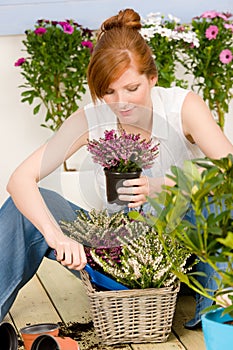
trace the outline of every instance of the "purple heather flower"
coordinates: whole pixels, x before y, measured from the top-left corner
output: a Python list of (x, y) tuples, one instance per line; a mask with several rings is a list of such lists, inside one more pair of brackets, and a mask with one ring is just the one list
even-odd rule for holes
[(81, 44), (84, 48), (85, 47), (89, 48), (90, 52), (94, 51), (93, 50), (93, 43), (90, 41), (82, 41)]
[(127, 134), (124, 130), (118, 137), (117, 131), (113, 130), (107, 131), (106, 129), (105, 133), (105, 137), (98, 140), (88, 140), (87, 150), (92, 154), (93, 161), (100, 164), (107, 169), (114, 168), (122, 169), (122, 165), (125, 173), (126, 170), (130, 171), (130, 167), (134, 167), (136, 164), (138, 168), (150, 168), (158, 152), (158, 145), (153, 144), (152, 140), (146, 141), (145, 139), (141, 140), (140, 138), (140, 134), (135, 135), (133, 134)]
[(105, 139), (106, 141), (111, 140), (113, 140), (116, 135), (114, 130), (109, 130), (111, 131), (106, 130), (104, 133), (105, 135)]
[(43, 27), (39, 27), (35, 29), (34, 32), (36, 35), (41, 35), (45, 34), (47, 30), (45, 30), (47, 29)]
[(23, 65), (23, 63), (27, 60), (24, 58), (20, 58), (15, 62), (14, 66), (17, 66), (15, 67)]
[(215, 39), (216, 39), (217, 35), (219, 31), (218, 27), (214, 25), (210, 25), (212, 26), (209, 26), (206, 30), (205, 34), (206, 38), (210, 40)]
[(71, 25), (67, 22), (60, 22), (58, 23), (62, 26), (64, 33), (68, 34), (72, 34), (74, 31), (74, 29), (72, 25)]
[(220, 61), (224, 64), (227, 64), (231, 62), (233, 58), (233, 56), (231, 50), (227, 49), (226, 49), (222, 50), (222, 51), (219, 56)]

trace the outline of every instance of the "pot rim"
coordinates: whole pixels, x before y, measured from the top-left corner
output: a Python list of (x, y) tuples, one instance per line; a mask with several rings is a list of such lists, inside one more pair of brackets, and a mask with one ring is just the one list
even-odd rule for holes
[(133, 175), (137, 174), (141, 174), (142, 170), (135, 171), (131, 172), (122, 172), (112, 171), (111, 169), (105, 168), (104, 167), (104, 172), (106, 173), (110, 173), (121, 176), (128, 174), (132, 174)]
[[(233, 317), (228, 314), (228, 313), (222, 316), (222, 320), (221, 318), (221, 314), (224, 310), (225, 309), (224, 307), (220, 307), (220, 308), (213, 310), (211, 310), (207, 312), (201, 316), (202, 322), (204, 321), (204, 323), (218, 324), (218, 327), (231, 327), (231, 330), (233, 326), (225, 323), (224, 322), (231, 320), (233, 320)], [(211, 315), (215, 315), (219, 316), (220, 319), (219, 320), (211, 318)]]
[(37, 323), (39, 324), (34, 324), (27, 326), (24, 327), (20, 329), (20, 333), (25, 334), (35, 334), (43, 332), (51, 331), (51, 332), (60, 328), (58, 324), (56, 323)]

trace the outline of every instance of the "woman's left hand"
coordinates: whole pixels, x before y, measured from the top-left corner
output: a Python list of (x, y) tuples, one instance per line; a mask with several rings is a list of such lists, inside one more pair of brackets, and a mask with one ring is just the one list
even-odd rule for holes
[(135, 208), (145, 203), (146, 201), (146, 197), (149, 193), (149, 185), (147, 177), (143, 176), (142, 177), (134, 179), (129, 180), (125, 180), (123, 183), (123, 187), (118, 188), (117, 193), (118, 191), (119, 196), (118, 196), (120, 200), (124, 201), (129, 202), (128, 207), (131, 208)]
[(164, 182), (164, 179), (158, 178), (151, 178), (146, 176), (142, 176), (139, 178), (129, 180), (125, 180), (123, 183), (123, 187), (118, 188), (117, 192), (118, 192), (120, 200), (128, 202), (128, 207), (131, 208), (135, 208), (142, 205), (143, 204), (147, 201), (146, 197), (155, 195), (156, 192), (160, 192), (161, 190), (161, 186)]

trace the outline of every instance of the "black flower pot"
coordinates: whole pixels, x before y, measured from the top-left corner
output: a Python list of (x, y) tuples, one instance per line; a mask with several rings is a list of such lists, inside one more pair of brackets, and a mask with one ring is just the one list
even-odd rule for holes
[(7, 322), (2, 322), (4, 323), (0, 323), (0, 349), (5, 350), (17, 350), (18, 348), (18, 339), (17, 334), (14, 328), (11, 324)]
[(139, 178), (141, 173), (141, 171), (137, 171), (133, 172), (125, 173), (114, 172), (108, 169), (104, 169), (105, 174), (106, 178), (106, 185), (107, 199), (110, 204), (127, 205), (127, 203), (128, 202), (119, 200), (117, 190), (119, 187), (123, 187), (123, 182), (128, 179), (132, 179)]

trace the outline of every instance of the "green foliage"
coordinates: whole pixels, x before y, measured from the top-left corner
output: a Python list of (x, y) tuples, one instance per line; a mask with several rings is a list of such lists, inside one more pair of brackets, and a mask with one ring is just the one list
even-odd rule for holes
[(233, 25), (230, 19), (233, 15), (210, 11), (198, 17), (194, 17), (191, 24), (193, 32), (196, 33), (199, 43), (199, 48), (188, 45), (181, 46), (181, 57), (180, 61), (185, 69), (185, 74), (192, 74), (194, 77), (192, 88), (196, 89), (203, 97), (208, 104), (210, 109), (214, 112), (219, 125), (223, 130), (224, 124), (224, 116), (229, 110), (229, 105), (232, 98), (233, 76), (233, 33)]
[[(218, 292), (212, 297), (209, 292), (200, 285), (193, 273), (185, 274), (177, 272), (177, 276), (185, 283), (199, 293), (216, 301), (216, 296), (226, 293), (227, 288), (232, 290), (233, 280), (233, 173), (233, 157), (230, 153), (229, 156), (216, 160), (208, 158), (188, 161), (182, 169), (175, 166), (171, 167), (172, 173), (169, 177), (174, 181), (175, 186), (165, 186), (164, 190), (155, 198), (148, 200), (158, 215), (153, 215), (146, 216), (147, 223), (151, 225), (164, 236), (169, 235), (173, 240), (177, 240), (202, 261), (209, 264), (219, 274), (218, 285)], [(192, 210), (195, 220), (195, 224), (183, 219), (187, 209)], [(219, 270), (218, 262), (225, 262), (227, 266), (227, 270)], [(203, 169), (200, 173), (199, 166)], [(130, 215), (138, 216), (135, 213)], [(166, 239), (164, 243), (166, 246)]]
[(25, 90), (22, 93), (22, 102), (27, 102), (31, 105), (34, 101), (38, 101), (33, 110), (34, 115), (38, 114), (42, 104), (46, 109), (45, 122), (41, 125), (55, 132), (63, 122), (71, 114), (78, 109), (78, 102), (82, 97), (86, 90), (86, 72), (93, 44), (92, 42), (93, 36), (92, 32), (88, 29), (83, 28), (72, 20), (61, 22), (42, 20), (35, 23), (35, 29), (26, 31), (26, 37), (23, 42), (27, 56), (18, 60), (15, 65), (20, 67), (21, 73), (25, 80), (24, 84), (19, 86)]
[(158, 85), (164, 87), (170, 87), (174, 85), (182, 87), (187, 87), (188, 83), (183, 79), (179, 79), (176, 74), (177, 64), (177, 57), (179, 45), (179, 41), (185, 42), (189, 42), (189, 43), (195, 39), (192, 32), (191, 33), (189, 29), (185, 31), (184, 30), (180, 30), (181, 26), (179, 22), (179, 19), (170, 15), (168, 19), (159, 13), (157, 13), (148, 15), (143, 24), (142, 34), (147, 41), (153, 53), (158, 71)]

